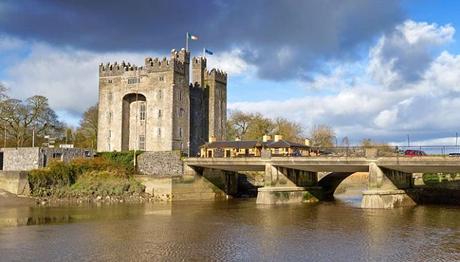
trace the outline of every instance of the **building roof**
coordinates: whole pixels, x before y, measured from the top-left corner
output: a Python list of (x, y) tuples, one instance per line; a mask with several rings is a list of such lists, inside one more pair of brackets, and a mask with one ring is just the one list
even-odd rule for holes
[(258, 147), (273, 148), (289, 148), (293, 147), (298, 148), (308, 148), (310, 147), (303, 144), (288, 141), (284, 140), (263, 142), (254, 140), (248, 140), (244, 141), (223, 141), (209, 142), (200, 147), (209, 148), (238, 148), (242, 149)]

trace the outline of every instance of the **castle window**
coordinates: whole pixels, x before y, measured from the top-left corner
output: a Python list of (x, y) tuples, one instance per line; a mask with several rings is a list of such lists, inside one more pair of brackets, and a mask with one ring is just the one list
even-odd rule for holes
[(161, 118), (162, 116), (162, 112), (160, 108), (158, 111), (158, 118)]
[(182, 101), (182, 91), (179, 91), (179, 101)]
[(112, 92), (109, 92), (108, 95), (108, 101), (111, 102), (112, 102), (113, 96)]
[(128, 78), (128, 84), (135, 84), (140, 82), (138, 78)]
[(107, 82), (108, 83), (112, 83), (112, 79), (108, 79)]
[(145, 150), (145, 135), (139, 135), (139, 150)]
[(111, 123), (112, 121), (112, 112), (109, 112), (108, 115), (108, 122)]
[(112, 132), (113, 131), (109, 130), (108, 138), (111, 138), (112, 134)]
[(162, 91), (160, 90), (158, 90), (158, 94), (157, 95), (158, 99), (161, 99), (162, 97)]
[(183, 117), (185, 113), (185, 110), (182, 108), (180, 108), (179, 111), (179, 117)]
[(183, 133), (183, 129), (181, 128), (179, 128), (179, 137), (182, 138)]
[(161, 137), (161, 128), (158, 128), (157, 131), (157, 136), (160, 137)]
[(141, 121), (145, 121), (146, 117), (146, 106), (143, 102), (140, 106), (140, 119)]
[(164, 76), (159, 76), (159, 81), (164, 81)]

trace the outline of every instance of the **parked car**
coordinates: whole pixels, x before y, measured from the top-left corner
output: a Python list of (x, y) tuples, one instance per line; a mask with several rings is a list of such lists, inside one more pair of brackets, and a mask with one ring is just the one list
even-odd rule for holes
[(449, 153), (449, 157), (460, 157), (460, 153)]
[(405, 150), (404, 153), (405, 156), (413, 157), (420, 156), (424, 156), (428, 155), (423, 151), (421, 150)]

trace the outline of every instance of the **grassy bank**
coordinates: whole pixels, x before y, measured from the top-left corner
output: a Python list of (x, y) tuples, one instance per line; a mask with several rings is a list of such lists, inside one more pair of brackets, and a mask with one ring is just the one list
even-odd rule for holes
[(141, 183), (134, 179), (135, 171), (133, 167), (133, 153), (103, 153), (92, 159), (77, 159), (68, 163), (58, 162), (52, 162), (48, 167), (40, 169), (32, 170), (29, 175), (29, 183), (31, 191), (31, 195), (35, 197), (45, 198), (49, 197), (56, 198), (66, 198), (119, 197), (137, 195), (143, 193), (145, 188)]

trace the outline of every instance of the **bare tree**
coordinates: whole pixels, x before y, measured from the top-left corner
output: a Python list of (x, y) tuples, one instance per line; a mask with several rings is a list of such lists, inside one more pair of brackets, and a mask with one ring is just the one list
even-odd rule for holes
[(5, 124), (8, 135), (14, 139), (16, 146), (21, 147), (25, 145), (25, 141), (30, 140), (33, 132), (38, 136), (46, 134), (53, 134), (61, 131), (62, 125), (58, 120), (56, 113), (49, 107), (48, 100), (46, 97), (40, 96), (34, 96), (23, 101), (16, 99), (5, 99), (0, 105), (0, 120)]
[(310, 135), (312, 146), (317, 147), (332, 147), (334, 144), (335, 133), (331, 127), (326, 125), (315, 125), (312, 129)]

